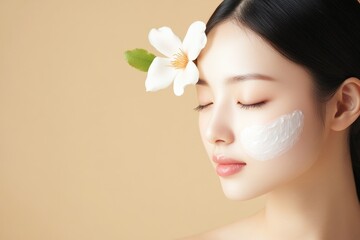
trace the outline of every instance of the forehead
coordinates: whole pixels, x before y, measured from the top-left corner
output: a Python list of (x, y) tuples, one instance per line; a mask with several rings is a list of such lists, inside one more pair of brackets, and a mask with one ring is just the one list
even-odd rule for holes
[(252, 31), (238, 24), (231, 21), (227, 21), (218, 25), (209, 33), (207, 45), (198, 58), (197, 63), (200, 74), (200, 79), (210, 82), (214, 81), (218, 82), (239, 75), (253, 74), (255, 73), (269, 76), (280, 81), (289, 76), (305, 77), (309, 78), (309, 75), (304, 68), (292, 62), (276, 51), (273, 47)]

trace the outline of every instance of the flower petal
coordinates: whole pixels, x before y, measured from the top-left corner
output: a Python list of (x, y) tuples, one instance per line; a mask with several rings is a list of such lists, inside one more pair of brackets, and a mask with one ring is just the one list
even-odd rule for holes
[(166, 58), (156, 57), (153, 61), (149, 68), (147, 76), (145, 83), (146, 91), (156, 91), (167, 87), (171, 84), (175, 77), (177, 73), (177, 71), (169, 64), (171, 64), (170, 59)]
[(184, 87), (190, 84), (195, 84), (198, 82), (199, 76), (199, 72), (197, 66), (192, 61), (188, 63), (184, 71), (180, 71), (176, 77), (174, 81), (174, 83), (173, 87), (175, 95), (180, 96), (184, 93)]
[(175, 54), (181, 49), (182, 45), (182, 43), (180, 39), (173, 32), (170, 28), (166, 27), (162, 27), (158, 29), (151, 29), (151, 30), (148, 37), (150, 42), (152, 46), (156, 48), (159, 52), (168, 57), (172, 57)]
[(206, 27), (205, 23), (204, 23), (200, 21), (195, 21), (197, 22), (192, 23), (189, 28), (183, 42), (183, 48), (185, 52), (186, 52), (188, 57), (191, 61), (195, 60), (198, 56), (200, 52), (205, 46), (207, 42), (207, 38), (205, 32)]

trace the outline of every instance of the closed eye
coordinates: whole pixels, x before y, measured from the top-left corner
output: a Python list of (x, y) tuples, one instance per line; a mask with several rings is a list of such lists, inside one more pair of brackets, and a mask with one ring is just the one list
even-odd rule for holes
[[(239, 102), (238, 103), (242, 109), (261, 108), (259, 107), (261, 107), (267, 102), (263, 101), (262, 102), (251, 104), (243, 104)], [(199, 105), (193, 109), (196, 111), (200, 111), (206, 108), (211, 105), (212, 105), (212, 103), (208, 103), (208, 104), (203, 105)]]
[(252, 104), (243, 104), (239, 102), (238, 103), (242, 109), (246, 109), (257, 108), (263, 107), (262, 106), (267, 102), (264, 101), (260, 102)]
[(193, 109), (196, 111), (200, 111), (206, 108), (212, 104), (213, 103), (209, 103), (207, 104), (203, 105), (199, 105)]

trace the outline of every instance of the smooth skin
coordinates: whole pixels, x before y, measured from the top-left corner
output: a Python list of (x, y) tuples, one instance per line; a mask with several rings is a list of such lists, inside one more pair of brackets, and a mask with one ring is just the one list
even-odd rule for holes
[[(358, 240), (360, 235), (360, 206), (356, 193), (352, 170), (348, 141), (349, 127), (360, 115), (360, 80), (355, 78), (346, 79), (334, 95), (325, 103), (320, 103), (315, 93), (313, 79), (306, 69), (288, 60), (252, 31), (228, 20), (214, 28), (208, 36), (208, 43), (198, 59), (197, 63), (200, 73), (200, 80), (197, 85), (198, 104), (205, 107), (199, 112), (199, 127), (203, 143), (210, 159), (214, 156), (221, 155), (244, 162), (246, 166), (236, 175), (225, 177), (219, 177), (224, 193), (231, 200), (246, 200), (266, 194), (267, 198), (264, 209), (255, 215), (226, 226), (186, 239), (233, 240), (245, 239), (304, 240)], [(239, 139), (242, 129), (253, 124), (264, 124), (299, 109), (304, 115), (304, 128), (298, 141), (292, 148), (280, 156), (267, 161), (259, 161), (246, 155)]]

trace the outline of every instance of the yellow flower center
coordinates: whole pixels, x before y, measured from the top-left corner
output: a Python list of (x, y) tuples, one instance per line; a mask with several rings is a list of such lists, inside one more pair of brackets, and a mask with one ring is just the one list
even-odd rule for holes
[(189, 61), (188, 57), (187, 56), (184, 52), (180, 51), (180, 52), (174, 55), (174, 59), (175, 60), (171, 61), (172, 68), (173, 67), (176, 69), (185, 69)]

